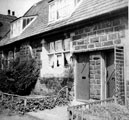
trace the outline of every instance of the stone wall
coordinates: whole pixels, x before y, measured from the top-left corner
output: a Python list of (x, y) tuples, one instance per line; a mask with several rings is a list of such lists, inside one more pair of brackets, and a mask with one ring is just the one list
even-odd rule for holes
[(90, 25), (88, 25), (85, 27), (74, 32), (74, 34), (72, 38), (73, 40), (73, 51), (85, 50), (85, 51), (93, 49), (98, 49), (102, 48), (109, 47), (120, 44), (123, 44), (124, 40), (122, 39), (125, 38), (125, 27), (126, 17), (118, 17), (120, 18), (116, 18), (108, 20), (102, 21), (102, 22)]
[[(115, 18), (111, 18), (104, 20), (99, 21), (101, 22), (93, 22), (88, 24), (84, 27), (75, 31), (71, 34), (72, 40), (72, 51), (75, 53), (83, 52), (96, 51), (97, 54), (97, 50), (106, 50), (112, 48), (114, 48), (114, 46), (120, 45), (124, 47), (124, 51), (125, 49), (125, 45), (127, 47), (126, 43), (128, 42), (127, 39), (128, 34), (127, 33), (128, 29), (127, 24), (128, 26), (128, 19), (126, 15), (122, 15), (124, 16), (113, 17)], [(96, 66), (96, 62), (98, 60), (95, 60), (91, 57), (95, 55), (94, 54), (90, 54), (91, 58), (90, 56), (90, 98), (93, 99), (100, 99), (101, 93), (101, 81), (99, 81), (104, 79), (102, 78), (100, 78), (100, 73), (95, 72), (97, 71), (100, 72), (100, 65), (98, 65), (99, 67), (97, 70), (95, 69), (97, 65)], [(125, 68), (126, 68), (124, 72), (126, 72), (123, 74), (126, 74), (127, 67), (126, 65), (128, 52), (126, 51), (125, 51), (124, 56), (125, 54), (124, 60), (125, 64)], [(127, 96), (129, 96), (129, 85), (127, 82)], [(123, 89), (123, 86), (119, 85), (120, 88)], [(126, 76), (128, 75), (126, 75), (124, 79), (128, 79)], [(122, 96), (120, 92), (119, 91), (119, 95)], [(101, 60), (102, 59), (98, 59), (99, 61), (100, 62)], [(97, 63), (100, 64), (102, 64), (101, 63)]]
[(90, 99), (98, 99), (96, 100), (101, 99), (101, 62), (100, 64), (101, 60), (100, 55), (98, 53), (94, 54), (96, 53), (92, 53), (91, 55), (90, 53)]

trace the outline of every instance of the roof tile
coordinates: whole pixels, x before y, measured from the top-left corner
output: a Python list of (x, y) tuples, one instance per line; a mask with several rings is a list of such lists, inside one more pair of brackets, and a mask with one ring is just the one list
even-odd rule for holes
[(25, 14), (24, 16), (37, 15), (39, 15), (38, 16), (34, 22), (24, 31), (23, 32), (20, 36), (10, 39), (7, 40), (7, 38), (0, 42), (0, 46), (6, 45), (19, 40), (42, 33), (47, 32), (54, 29), (67, 25), (68, 25), (84, 20), (97, 16), (114, 11), (128, 6), (128, 0), (83, 0), (79, 7), (77, 8), (69, 18), (55, 23), (53, 24), (48, 25), (48, 4), (49, 6), (48, 0), (43, 0), (38, 3), (30, 8)]

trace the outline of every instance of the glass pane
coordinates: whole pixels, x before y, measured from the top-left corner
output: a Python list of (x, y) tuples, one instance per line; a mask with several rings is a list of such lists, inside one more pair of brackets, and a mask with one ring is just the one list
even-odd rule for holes
[(23, 19), (23, 28), (25, 28), (26, 24), (26, 19)]
[(54, 55), (50, 55), (52, 56), (49, 56), (49, 63), (52, 68), (54, 68)]
[(62, 56), (63, 55), (59, 54), (57, 56), (57, 67), (61, 66), (62, 64)]

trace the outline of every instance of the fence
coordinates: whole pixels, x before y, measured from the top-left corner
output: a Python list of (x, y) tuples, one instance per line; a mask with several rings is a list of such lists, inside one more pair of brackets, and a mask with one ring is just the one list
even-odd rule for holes
[(67, 86), (63, 87), (57, 94), (58, 95), (48, 96), (22, 96), (11, 94), (0, 92), (0, 104), (3, 104), (0, 106), (5, 106), (3, 107), (8, 108), (12, 111), (19, 112), (19, 113), (23, 113), (32, 111), (48, 109), (51, 109), (57, 105), (59, 106), (60, 105), (64, 105), (68, 104), (69, 100), (68, 99), (68, 90)]
[(107, 113), (103, 115), (101, 115), (101, 117), (98, 115), (91, 115), (91, 111), (88, 110), (93, 108), (92, 107), (96, 106), (97, 105), (103, 105), (107, 104), (116, 103), (116, 99), (114, 98), (108, 98), (110, 99), (95, 101), (96, 102), (92, 102), (80, 105), (68, 107), (69, 120), (93, 120), (91, 119), (96, 120), (101, 120), (102, 117), (102, 120), (109, 120), (108, 113)]

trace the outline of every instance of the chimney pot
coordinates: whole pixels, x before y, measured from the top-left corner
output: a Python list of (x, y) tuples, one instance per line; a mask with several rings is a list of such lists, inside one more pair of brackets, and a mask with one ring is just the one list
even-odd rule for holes
[(15, 11), (12, 11), (12, 16), (15, 16)]
[(8, 10), (8, 15), (10, 15), (11, 11), (12, 10)]

